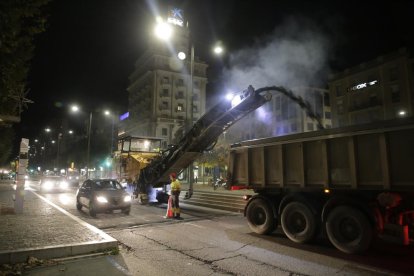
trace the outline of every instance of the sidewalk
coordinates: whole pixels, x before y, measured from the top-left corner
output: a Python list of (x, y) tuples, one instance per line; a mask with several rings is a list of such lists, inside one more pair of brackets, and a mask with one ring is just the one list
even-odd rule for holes
[(40, 259), (46, 259), (66, 257), (95, 252), (117, 249), (117, 241), (99, 229), (79, 219), (53, 203), (29, 190), (25, 191), (23, 214), (14, 214), (14, 207), (13, 196), (15, 192), (10, 182), (0, 181), (0, 202), (1, 206), (0, 213), (0, 264), (26, 262), (29, 257), (34, 257)]

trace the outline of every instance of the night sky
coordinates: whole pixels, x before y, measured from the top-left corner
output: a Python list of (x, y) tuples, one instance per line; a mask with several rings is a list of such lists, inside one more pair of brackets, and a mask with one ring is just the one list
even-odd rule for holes
[[(287, 21), (295, 21), (299, 27), (292, 30), (290, 37), (301, 36), (301, 27), (321, 33), (326, 41), (327, 62), (330, 73), (371, 59), (404, 46), (413, 47), (413, 31), (412, 33), (414, 4), (410, 1), (384, 1), (364, 4), (360, 1), (309, 1), (252, 1), (230, 0), (205, 1), (199, 0), (177, 1), (101, 0), (55, 0), (50, 3), (48, 10), (49, 15), (47, 31), (37, 37), (35, 55), (32, 64), (28, 87), (30, 91), (27, 97), (35, 102), (22, 114), (22, 122), (16, 126), (19, 142), (22, 137), (33, 138), (48, 125), (51, 119), (68, 116), (68, 105), (75, 102), (89, 108), (108, 107), (121, 113), (127, 111), (127, 94), (128, 78), (134, 68), (135, 61), (145, 49), (149, 39), (153, 39), (151, 33), (154, 16), (153, 12), (158, 5), (172, 5), (180, 3), (190, 24), (195, 43), (196, 55), (210, 64), (209, 76), (210, 90), (216, 87), (217, 82), (224, 82), (221, 72), (223, 67), (232, 65), (232, 54), (244, 49), (260, 48), (279, 27)], [(221, 60), (210, 56), (205, 41), (221, 40), (226, 47), (226, 56)], [(215, 95), (218, 91), (208, 91), (209, 95)]]

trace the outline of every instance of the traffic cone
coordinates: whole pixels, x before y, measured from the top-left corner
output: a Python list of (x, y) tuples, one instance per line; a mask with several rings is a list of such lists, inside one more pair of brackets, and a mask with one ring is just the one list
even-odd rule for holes
[(172, 200), (171, 196), (169, 196), (168, 203), (166, 218), (173, 218), (174, 214), (173, 216), (172, 204)]

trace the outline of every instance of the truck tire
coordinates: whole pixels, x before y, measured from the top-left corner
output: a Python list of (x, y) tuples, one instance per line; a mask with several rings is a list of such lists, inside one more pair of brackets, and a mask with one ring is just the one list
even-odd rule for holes
[(311, 241), (315, 237), (317, 226), (317, 219), (308, 206), (300, 202), (292, 202), (287, 204), (283, 210), (281, 216), (281, 225), (284, 232), (289, 239), (297, 243), (305, 243)]
[(338, 206), (329, 213), (326, 224), (326, 229), (329, 240), (336, 248), (343, 252), (352, 254), (357, 253), (361, 253), (369, 248), (373, 239), (373, 228), (368, 219), (362, 212), (354, 208), (347, 206)]
[(268, 234), (274, 231), (277, 225), (271, 208), (268, 203), (264, 200), (259, 198), (260, 199), (253, 199), (253, 201), (249, 203), (247, 207), (246, 214), (248, 224), (252, 231), (258, 234)]

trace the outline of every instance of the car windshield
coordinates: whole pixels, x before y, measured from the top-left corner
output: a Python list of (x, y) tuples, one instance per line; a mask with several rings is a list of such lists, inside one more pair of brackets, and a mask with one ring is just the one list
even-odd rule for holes
[(113, 180), (98, 180), (100, 181), (95, 181), (96, 187), (97, 189), (102, 190), (118, 190), (122, 189), (122, 187), (117, 181)]

